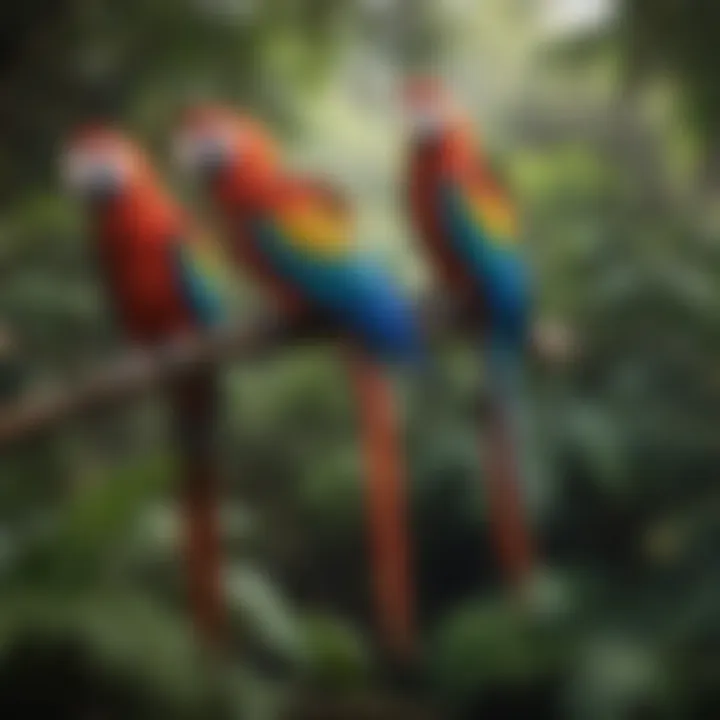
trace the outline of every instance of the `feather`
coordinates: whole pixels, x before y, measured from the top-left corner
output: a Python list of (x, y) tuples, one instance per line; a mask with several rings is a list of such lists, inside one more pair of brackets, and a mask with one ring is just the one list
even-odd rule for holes
[(306, 199), (271, 216), (266, 216), (251, 223), (253, 235), (262, 253), (279, 276), (292, 282), (314, 305), (335, 318), (342, 326), (358, 336), (370, 350), (389, 360), (413, 360), (420, 354), (419, 330), (416, 325), (413, 308), (389, 273), (368, 254), (359, 250), (352, 241), (352, 226), (348, 215), (342, 212), (332, 212), (323, 201)]
[(535, 565), (536, 550), (532, 533), (528, 499), (529, 491), (524, 453), (527, 438), (523, 437), (523, 379), (522, 356), (516, 350), (491, 341), (486, 350), (486, 365), (491, 399), (487, 433), (486, 460), (486, 481), (488, 504), (491, 509), (491, 532), (508, 581), (521, 592)]
[(411, 658), (414, 651), (415, 623), (412, 590), (414, 586), (409, 538), (410, 534), (406, 472), (398, 429), (397, 411), (391, 386), (382, 367), (361, 352), (354, 351), (350, 359), (350, 369), (360, 415), (364, 459), (367, 466), (367, 501), (369, 544), (374, 584), (374, 595), (383, 641), (394, 656), (404, 659)]
[(523, 344), (527, 331), (528, 315), (531, 302), (531, 281), (528, 267), (518, 247), (511, 245), (500, 236), (491, 234), (490, 230), (499, 226), (499, 221), (494, 225), (482, 224), (483, 212), (462, 187), (455, 184), (446, 183), (441, 189), (441, 210), (448, 233), (448, 237), (458, 255), (468, 264), (486, 301), (490, 333), (503, 336), (507, 342)]
[(176, 272), (182, 295), (187, 301), (194, 316), (205, 327), (214, 326), (223, 320), (225, 314), (220, 285), (222, 276), (220, 259), (207, 239), (200, 238), (190, 242), (177, 242), (168, 246), (171, 256), (170, 261)]

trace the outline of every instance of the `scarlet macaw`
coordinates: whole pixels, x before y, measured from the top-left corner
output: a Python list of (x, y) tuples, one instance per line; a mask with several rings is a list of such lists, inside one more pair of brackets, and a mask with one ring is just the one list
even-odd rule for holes
[(314, 179), (293, 177), (282, 169), (277, 150), (267, 132), (253, 120), (219, 108), (197, 108), (188, 113), (180, 131), (180, 151), (187, 164), (205, 179), (210, 194), (228, 225), (233, 253), (268, 292), (273, 300), (289, 315), (319, 315), (335, 324), (349, 340), (351, 376), (359, 409), (367, 476), (368, 518), (377, 610), (382, 631), (391, 651), (402, 660), (412, 652), (414, 628), (411, 574), (408, 541), (405, 477), (393, 391), (387, 376), (387, 363), (416, 361), (421, 355), (420, 341), (412, 307), (388, 272), (354, 242), (352, 217), (348, 204), (331, 188)]
[(457, 300), (459, 305), (473, 314), (483, 341), (491, 396), (491, 410), (487, 452), (486, 480), (492, 527), (498, 555), (510, 582), (523, 588), (533, 571), (534, 549), (525, 509), (519, 459), (523, 444), (519, 433), (522, 368), (524, 355), (530, 341), (531, 279), (528, 264), (521, 245), (519, 222), (513, 200), (481, 152), (468, 119), (438, 80), (424, 77), (409, 83), (406, 99), (410, 132), (407, 180), (409, 211), (416, 233), (443, 287)]
[[(115, 318), (128, 342), (136, 348), (157, 346), (201, 332), (221, 321), (224, 313), (212, 266), (218, 261), (209, 242), (164, 189), (146, 156), (135, 143), (108, 125), (83, 127), (70, 138), (64, 157), (65, 180), (86, 204), (98, 264)], [(186, 529), (185, 548), (191, 606), (203, 639), (216, 648), (221, 642), (223, 623), (220, 544), (217, 513), (218, 478), (213, 446), (218, 412), (215, 373), (202, 371), (184, 379), (171, 389), (172, 415), (177, 427), (182, 476), (182, 497)]]

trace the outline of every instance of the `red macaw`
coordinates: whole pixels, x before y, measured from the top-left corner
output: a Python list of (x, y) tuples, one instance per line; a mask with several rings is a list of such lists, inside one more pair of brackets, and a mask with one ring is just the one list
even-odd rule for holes
[[(201, 332), (223, 319), (219, 291), (210, 275), (215, 259), (211, 245), (193, 225), (177, 203), (166, 193), (144, 153), (129, 139), (110, 127), (100, 125), (80, 129), (70, 140), (63, 160), (67, 183), (81, 197), (87, 207), (99, 267), (116, 320), (128, 341), (138, 348), (159, 345)], [(173, 417), (177, 424), (178, 450), (181, 454), (182, 492), (186, 529), (185, 549), (191, 606), (203, 638), (214, 647), (220, 645), (224, 626), (221, 583), (221, 560), (217, 508), (218, 477), (213, 444), (218, 415), (215, 373), (202, 371), (178, 383), (171, 395)]]
[(240, 262), (258, 279), (277, 303), (290, 315), (318, 314), (336, 324), (349, 340), (351, 375), (359, 408), (367, 475), (368, 518), (377, 610), (383, 635), (396, 657), (406, 658), (413, 652), (414, 626), (404, 467), (394, 396), (386, 374), (386, 363), (415, 361), (423, 354), (412, 307), (382, 266), (358, 248), (353, 240), (353, 225), (349, 205), (332, 189), (313, 179), (292, 177), (281, 168), (277, 151), (265, 131), (255, 121), (218, 108), (198, 108), (190, 112), (181, 130), (181, 153), (193, 169), (200, 172), (221, 214), (228, 221), (232, 247)]
[(410, 216), (418, 236), (444, 288), (452, 294), (463, 309), (472, 311), (482, 336), (491, 395), (491, 411), (486, 458), (486, 484), (493, 532), (499, 558), (511, 583), (524, 589), (534, 567), (534, 547), (523, 498), (520, 458), (523, 443), (519, 433), (522, 367), (525, 351), (530, 342), (529, 323), (532, 291), (529, 269), (520, 244), (519, 222), (513, 200), (480, 151), (469, 121), (437, 79), (425, 78), (410, 82), (406, 99), (411, 131), (407, 183)]

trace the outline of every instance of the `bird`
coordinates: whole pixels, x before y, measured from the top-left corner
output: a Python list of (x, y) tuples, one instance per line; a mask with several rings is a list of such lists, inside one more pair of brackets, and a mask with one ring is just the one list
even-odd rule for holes
[(492, 537), (500, 566), (509, 585), (523, 594), (529, 587), (536, 563), (535, 544), (526, 505), (526, 482), (521, 462), (524, 440), (521, 432), (524, 361), (532, 339), (531, 322), (534, 292), (534, 281), (523, 243), (517, 203), (473, 131), (471, 120), (440, 78), (433, 76), (409, 77), (403, 91), (407, 126), (405, 178), (406, 207), (413, 232), (436, 278), (442, 294), (451, 297), (464, 314), (470, 317), (486, 369), (489, 388), (488, 422), (485, 449), (485, 479)]
[(421, 333), (412, 302), (380, 261), (358, 245), (354, 233), (354, 214), (350, 202), (333, 184), (313, 176), (296, 174), (284, 166), (278, 144), (268, 129), (250, 114), (212, 105), (190, 108), (180, 122), (177, 145), (182, 164), (198, 175), (226, 224), (230, 252), (266, 292), (269, 299), (288, 318), (320, 318), (341, 334), (358, 409), (366, 473), (367, 518), (377, 624), (391, 656), (403, 661), (415, 652), (415, 618), (412, 562), (409, 545), (408, 492), (397, 406), (390, 375), (396, 367), (413, 366), (423, 355)]
[[(95, 261), (113, 320), (134, 358), (141, 358), (144, 351), (202, 335), (225, 322), (226, 311), (219, 270), (223, 266), (219, 248), (165, 188), (142, 147), (110, 122), (87, 122), (70, 134), (61, 156), (62, 175), (68, 189), (82, 204)], [(202, 368), (173, 383), (169, 397), (181, 478), (181, 502), (184, 518), (184, 553), (188, 576), (188, 596), (200, 639), (213, 652), (223, 646), (224, 622), (221, 545), (218, 514), (219, 472), (214, 446), (219, 414), (219, 396), (216, 372)]]

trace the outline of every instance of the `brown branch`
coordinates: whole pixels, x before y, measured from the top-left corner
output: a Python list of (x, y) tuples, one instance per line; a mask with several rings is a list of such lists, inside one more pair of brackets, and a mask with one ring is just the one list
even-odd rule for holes
[[(214, 333), (188, 339), (150, 351), (130, 355), (113, 364), (92, 372), (82, 381), (70, 387), (51, 387), (32, 391), (29, 395), (0, 407), (0, 450), (14, 443), (31, 439), (64, 421), (96, 411), (120, 405), (153, 391), (163, 390), (180, 378), (202, 367), (216, 365), (232, 359), (248, 360), (288, 344), (332, 338), (333, 334), (328, 324), (317, 320), (298, 321), (291, 325), (282, 321), (276, 316), (265, 315), (243, 325), (228, 327)], [(443, 297), (431, 295), (420, 304), (419, 313), (428, 334), (435, 335), (471, 328), (474, 335), (477, 331), (474, 319), (448, 306)], [(573, 359), (573, 337), (556, 324), (544, 326), (538, 323), (535, 327), (532, 348), (534, 358), (544, 362), (562, 363)]]
[[(277, 316), (265, 315), (243, 326), (224, 328), (218, 332), (184, 340), (158, 349), (128, 356), (109, 366), (93, 372), (77, 385), (70, 387), (55, 387), (32, 391), (29, 395), (0, 408), (0, 449), (14, 443), (33, 438), (63, 421), (95, 411), (119, 405), (153, 391), (161, 390), (180, 378), (199, 368), (236, 358), (248, 359), (292, 342), (328, 338), (331, 334), (327, 324), (320, 321), (300, 321), (290, 325), (281, 321)], [(422, 315), (433, 328), (447, 326), (446, 318), (440, 319), (442, 304), (434, 299), (423, 304)]]
[(62, 421), (101, 409), (106, 409), (123, 403), (155, 390), (161, 390), (180, 378), (203, 366), (216, 364), (236, 357), (251, 358), (291, 341), (327, 336), (328, 331), (317, 324), (299, 323), (291, 327), (272, 317), (265, 316), (243, 326), (226, 328), (215, 333), (192, 338), (150, 351), (128, 356), (109, 366), (93, 372), (77, 385), (69, 388), (45, 388), (0, 408), (0, 448), (37, 436)]

